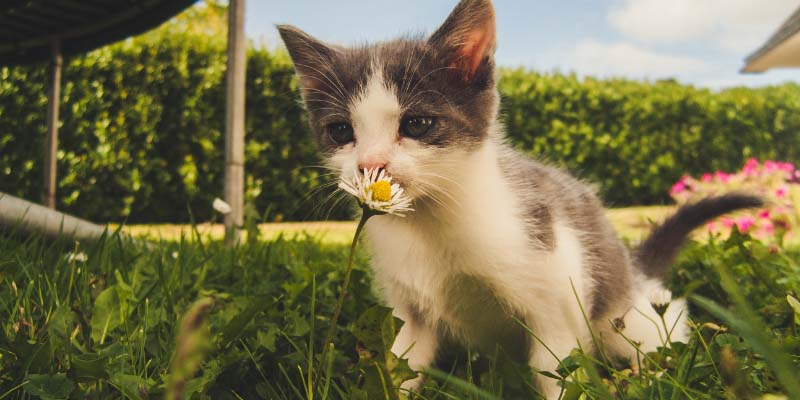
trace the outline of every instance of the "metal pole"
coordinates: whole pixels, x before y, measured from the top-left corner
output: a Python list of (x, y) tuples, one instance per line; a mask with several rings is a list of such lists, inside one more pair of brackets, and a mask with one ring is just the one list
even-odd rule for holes
[(57, 167), (58, 130), (59, 116), (60, 94), (62, 64), (61, 43), (59, 38), (54, 38), (52, 42), (52, 55), (50, 69), (50, 81), (48, 93), (47, 126), (44, 160), (44, 171), (43, 204), (50, 208), (55, 209), (56, 181)]
[(229, 0), (228, 43), (226, 81), (226, 114), (225, 137), (225, 185), (224, 192), (225, 200), (231, 207), (232, 211), (225, 216), (226, 236), (226, 243), (230, 246), (235, 245), (241, 237), (241, 227), (243, 223), (244, 193), (244, 145), (245, 97), (245, 77), (246, 69), (244, 23), (245, 0)]

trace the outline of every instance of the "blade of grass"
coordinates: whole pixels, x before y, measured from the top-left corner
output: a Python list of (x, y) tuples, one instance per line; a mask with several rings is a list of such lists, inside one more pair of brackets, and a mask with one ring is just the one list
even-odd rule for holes
[(425, 374), (444, 381), (448, 384), (480, 399), (487, 400), (501, 400), (492, 394), (481, 389), (474, 385), (453, 376), (437, 370), (428, 368), (422, 369)]
[(789, 356), (781, 352), (774, 344), (767, 334), (763, 323), (746, 304), (737, 304), (737, 309), (735, 314), (711, 300), (698, 295), (693, 295), (689, 298), (696, 304), (735, 329), (756, 352), (760, 353), (768, 365), (772, 368), (778, 381), (785, 390), (789, 398), (800, 399), (800, 377), (795, 373), (796, 367)]

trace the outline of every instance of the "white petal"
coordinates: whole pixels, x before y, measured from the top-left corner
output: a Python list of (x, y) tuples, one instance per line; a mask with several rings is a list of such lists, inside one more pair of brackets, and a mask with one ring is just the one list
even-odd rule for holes
[(233, 211), (232, 210), (231, 206), (223, 200), (219, 198), (215, 198), (213, 201), (212, 206), (216, 211), (224, 215), (228, 214)]
[(650, 293), (649, 300), (652, 305), (657, 306), (665, 306), (671, 303), (672, 299), (672, 294), (669, 290), (663, 289), (659, 289)]

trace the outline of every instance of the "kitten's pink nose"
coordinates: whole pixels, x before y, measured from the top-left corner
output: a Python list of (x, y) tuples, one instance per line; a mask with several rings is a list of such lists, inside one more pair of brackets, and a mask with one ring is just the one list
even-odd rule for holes
[(367, 170), (380, 169), (384, 169), (387, 163), (381, 162), (369, 161), (371, 162), (363, 162), (359, 163), (359, 170), (362, 171), (366, 169)]

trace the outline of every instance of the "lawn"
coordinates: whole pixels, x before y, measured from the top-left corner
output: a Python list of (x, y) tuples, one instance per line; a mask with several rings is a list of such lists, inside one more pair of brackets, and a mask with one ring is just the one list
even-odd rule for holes
[[(298, 238), (311, 237), (330, 244), (346, 244), (351, 242), (356, 226), (356, 222), (340, 221), (325, 222), (318, 221), (314, 222), (266, 223), (259, 225), (259, 233), (261, 238), (265, 240), (273, 240), (279, 237), (292, 238)], [(675, 208), (670, 206), (647, 206), (645, 207), (636, 207), (609, 209), (607, 215), (621, 236), (626, 239), (636, 241), (645, 236), (651, 225), (651, 221), (661, 221)], [(176, 224), (144, 225), (131, 225), (123, 227), (123, 231), (135, 237), (146, 238), (157, 240), (178, 240), (182, 236), (190, 237), (195, 229), (204, 239), (219, 240), (224, 237), (224, 227), (220, 224), (204, 223), (193, 226)]]
[[(401, 323), (391, 317), (390, 310), (379, 305), (372, 290), (365, 253), (358, 252), (353, 278), (330, 351), (322, 358), (323, 345), (342, 279), (352, 227), (350, 223), (316, 225), (312, 235), (294, 235), (310, 225), (262, 225), (261, 240), (250, 240), (235, 249), (226, 249), (213, 235), (196, 237), (181, 227), (158, 227), (158, 236), (175, 240), (146, 243), (114, 235), (91, 245), (23, 237), (7, 231), (0, 236), (0, 399), (133, 398), (184, 398), (213, 399), (394, 399), (405, 396), (392, 388), (410, 373), (405, 363), (387, 351)], [(800, 304), (793, 311), (790, 301), (800, 293), (800, 267), (796, 248), (764, 243), (739, 234), (691, 244), (683, 253), (669, 280), (677, 295), (690, 295), (694, 333), (689, 343), (668, 343), (657, 353), (643, 354), (629, 366), (615, 369), (604, 356), (575, 350), (552, 379), (564, 379), (565, 398), (694, 399), (760, 398), (765, 392), (800, 399), (798, 368), (800, 364)], [(512, 362), (503, 348), (485, 355), (449, 345), (418, 399), (496, 399), (535, 398), (529, 367)], [(663, 209), (609, 212), (623, 236), (636, 238), (647, 226), (645, 214), (657, 217)], [(128, 227), (137, 236), (147, 228)]]

